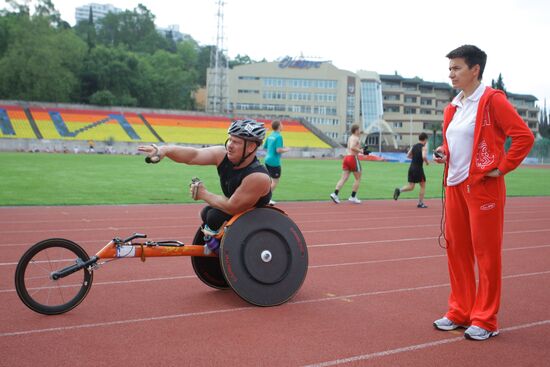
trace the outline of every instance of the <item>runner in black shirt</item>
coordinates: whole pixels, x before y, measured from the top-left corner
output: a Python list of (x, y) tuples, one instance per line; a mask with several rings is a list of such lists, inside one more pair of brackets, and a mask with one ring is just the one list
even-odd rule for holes
[(411, 162), (408, 173), (408, 184), (400, 188), (395, 188), (393, 196), (394, 200), (397, 200), (401, 192), (413, 191), (416, 183), (419, 183), (420, 187), (419, 197), (419, 201), (417, 205), (418, 208), (427, 208), (423, 201), (425, 193), (425, 189), (426, 179), (423, 168), (423, 163), (429, 164), (427, 157), (427, 151), (426, 144), (428, 140), (427, 134), (423, 132), (424, 133), (419, 134), (419, 143), (415, 144), (409, 151), (407, 155), (411, 160)]

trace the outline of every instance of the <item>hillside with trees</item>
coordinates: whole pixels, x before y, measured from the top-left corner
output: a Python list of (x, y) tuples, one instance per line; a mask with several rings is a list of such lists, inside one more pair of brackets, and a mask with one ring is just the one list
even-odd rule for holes
[[(201, 45), (189, 35), (182, 40), (175, 40), (171, 34), (163, 35), (156, 31), (155, 16), (142, 3), (132, 10), (108, 14), (103, 18), (95, 21), (91, 10), (88, 21), (82, 21), (72, 27), (62, 19), (51, 0), (39, 0), (34, 9), (30, 9), (27, 1), (7, 0), (9, 9), (0, 9), (0, 99), (102, 105), (191, 110), (195, 109), (193, 92), (206, 85), (206, 70), (209, 65), (211, 51), (215, 46)], [(240, 55), (234, 60), (228, 60), (230, 66), (253, 62), (249, 57)]]

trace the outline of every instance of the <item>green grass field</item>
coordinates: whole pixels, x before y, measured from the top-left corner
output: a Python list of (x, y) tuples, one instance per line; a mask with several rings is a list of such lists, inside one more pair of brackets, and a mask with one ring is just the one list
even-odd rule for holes
[[(30, 205), (130, 204), (145, 203), (193, 203), (188, 194), (188, 184), (193, 176), (199, 176), (211, 192), (221, 193), (215, 167), (188, 166), (165, 160), (157, 165), (145, 164), (142, 156), (15, 153), (0, 153), (0, 206)], [(312, 201), (327, 200), (341, 174), (341, 160), (295, 159), (284, 159), (281, 181), (274, 195), (275, 201)], [(406, 184), (408, 164), (372, 162), (363, 162), (363, 177), (358, 196), (363, 200), (376, 199), (390, 199), (394, 188)], [(508, 196), (550, 196), (550, 169), (534, 167), (521, 167), (506, 176)], [(441, 197), (442, 165), (431, 164), (425, 168), (427, 183), (426, 198)], [(351, 188), (351, 178), (340, 193), (341, 198), (348, 198)], [(418, 187), (413, 192), (402, 194), (401, 198), (417, 198)]]

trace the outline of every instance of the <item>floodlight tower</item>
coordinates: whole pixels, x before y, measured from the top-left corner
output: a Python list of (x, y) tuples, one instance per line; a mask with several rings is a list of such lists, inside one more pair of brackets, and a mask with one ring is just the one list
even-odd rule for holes
[(216, 43), (215, 47), (211, 49), (209, 74), (207, 80), (207, 91), (208, 95), (207, 104), (207, 111), (210, 113), (221, 114), (225, 114), (229, 112), (228, 103), (228, 89), (227, 80), (228, 60), (226, 56), (226, 51), (224, 47), (224, 7), (225, 3), (224, 0), (216, 0), (217, 6), (217, 30)]

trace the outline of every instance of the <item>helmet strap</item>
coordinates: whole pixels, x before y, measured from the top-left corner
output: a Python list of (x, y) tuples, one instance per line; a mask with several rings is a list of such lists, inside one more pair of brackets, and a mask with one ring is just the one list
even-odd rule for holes
[(247, 146), (248, 142), (249, 141), (245, 139), (244, 142), (243, 153), (241, 158), (239, 162), (238, 163), (233, 165), (234, 167), (238, 167), (240, 165), (249, 157), (257, 151), (258, 145), (256, 145), (256, 148), (251, 152), (247, 154), (246, 153)]

